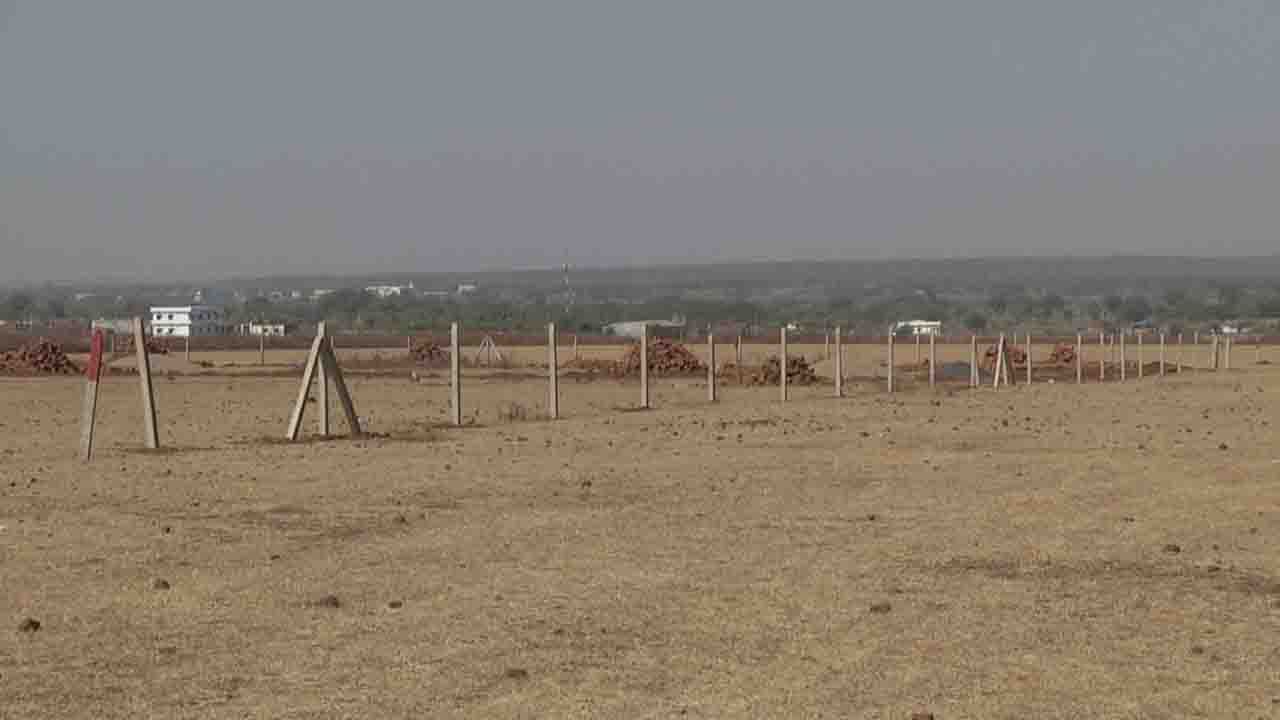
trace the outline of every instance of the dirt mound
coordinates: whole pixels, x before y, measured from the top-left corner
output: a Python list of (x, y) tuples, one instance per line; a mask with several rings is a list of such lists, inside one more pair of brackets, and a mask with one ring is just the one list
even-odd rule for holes
[(67, 356), (60, 345), (47, 339), (40, 340), (26, 344), (16, 351), (0, 354), (0, 374), (9, 375), (72, 375), (81, 371)]
[(1074, 344), (1066, 342), (1061, 342), (1056, 344), (1049, 357), (1050, 362), (1061, 365), (1071, 365), (1075, 363), (1076, 357), (1076, 349)]
[(415, 364), (430, 367), (444, 367), (450, 365), (450, 351), (433, 343), (427, 342), (415, 344), (410, 351), (411, 358)]
[[(663, 338), (649, 341), (648, 348), (648, 357), (649, 373), (654, 376), (667, 376), (692, 375), (706, 371), (706, 365), (683, 345)], [(620, 377), (638, 376), (640, 371), (640, 345), (636, 343), (629, 346), (616, 367), (615, 374)]]
[[(168, 355), (171, 351), (168, 340), (152, 336), (145, 338), (145, 346), (149, 355)], [(134, 353), (134, 339), (132, 335), (119, 335), (116, 344), (116, 355), (121, 356)]]
[[(778, 356), (769, 356), (761, 366), (750, 367), (744, 366), (740, 368), (733, 363), (727, 363), (720, 368), (719, 376), (729, 382), (738, 382), (744, 385), (771, 386), (780, 384), (780, 361)], [(787, 363), (787, 376), (789, 385), (811, 385), (821, 381), (807, 359), (802, 356), (790, 356)]]
[[(1011, 368), (1025, 368), (1027, 360), (1027, 354), (1025, 349), (1010, 342), (1006, 342), (1005, 349), (1006, 361), (1010, 364)], [(987, 349), (984, 355), (984, 361), (983, 366), (988, 369), (994, 368), (996, 364), (998, 355), (998, 346), (994, 345)]]

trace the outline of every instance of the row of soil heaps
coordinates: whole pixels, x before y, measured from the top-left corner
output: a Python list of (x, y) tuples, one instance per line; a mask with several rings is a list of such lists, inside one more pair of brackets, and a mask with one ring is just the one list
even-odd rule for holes
[(70, 375), (79, 373), (80, 369), (69, 358), (60, 345), (47, 339), (42, 339), (24, 345), (16, 351), (0, 353), (0, 375), (23, 376), (46, 375)]
[[(737, 381), (744, 385), (779, 385), (781, 378), (781, 363), (778, 356), (769, 356), (761, 366), (739, 368), (735, 363), (727, 363), (721, 367), (720, 374), (722, 379), (730, 382)], [(787, 377), (789, 385), (810, 385), (818, 383), (820, 379), (810, 362), (804, 356), (789, 356), (787, 363)]]

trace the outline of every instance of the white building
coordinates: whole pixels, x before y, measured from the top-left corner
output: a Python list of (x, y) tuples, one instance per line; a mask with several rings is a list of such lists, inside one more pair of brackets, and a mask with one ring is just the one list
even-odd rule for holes
[(942, 332), (942, 325), (941, 321), (911, 320), (896, 322), (892, 330), (893, 334), (898, 335), (904, 333), (916, 336), (941, 336)]
[(384, 298), (412, 294), (414, 287), (412, 281), (408, 285), (376, 284), (365, 287), (365, 291), (374, 295), (380, 298)]
[(150, 307), (150, 331), (153, 336), (193, 337), (225, 334), (224, 311), (219, 307), (207, 305), (191, 305), (187, 306)]
[(470, 294), (478, 292), (478, 285), (471, 283), (466, 283), (457, 285), (456, 293), (459, 295)]

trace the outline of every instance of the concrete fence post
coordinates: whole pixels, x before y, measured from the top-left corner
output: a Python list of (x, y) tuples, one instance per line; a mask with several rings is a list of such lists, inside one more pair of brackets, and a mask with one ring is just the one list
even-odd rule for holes
[(450, 395), (451, 421), (454, 426), (462, 426), (462, 403), (460, 330), (459, 323), (453, 321), (451, 325), (450, 346), (451, 351), (450, 364), (450, 385), (451, 391)]
[(640, 407), (648, 410), (651, 406), (651, 400), (649, 382), (648, 341), (648, 325), (642, 325), (640, 343), (640, 373), (641, 395)]
[(717, 380), (716, 357), (716, 350), (714, 332), (708, 329), (707, 339), (708, 349), (707, 383), (708, 385), (708, 401), (714, 403), (717, 401)]
[(970, 359), (970, 388), (976, 388), (980, 386), (980, 372), (978, 364), (979, 360), (978, 349), (978, 339), (976, 333), (971, 336)]
[(1083, 385), (1083, 334), (1077, 334), (1076, 343), (1075, 363), (1076, 367), (1076, 385)]
[(787, 329), (784, 325), (780, 331), (780, 377), (779, 382), (781, 401), (788, 401), (788, 366)]
[(558, 368), (558, 340), (556, 324), (553, 322), (548, 324), (548, 357), (549, 371), (548, 378), (549, 382), (548, 397), (548, 419), (555, 420), (559, 418)]
[(1027, 385), (1031, 385), (1033, 380), (1032, 367), (1032, 337), (1030, 333), (1027, 333), (1026, 338), (1026, 381)]
[(136, 349), (137, 365), (140, 381), (140, 389), (142, 398), (144, 439), (146, 447), (150, 449), (158, 449), (160, 445), (158, 434), (158, 428), (149, 354), (146, 346), (144, 325), (142, 317), (133, 317), (133, 329)]
[(929, 359), (929, 385), (931, 389), (936, 387), (936, 368), (937, 364), (936, 337), (932, 332), (929, 336)]
[(892, 331), (887, 335), (887, 357), (888, 361), (887, 374), (887, 391), (892, 394), (895, 390), (894, 377), (895, 353), (895, 337)]
[(843, 383), (844, 377), (844, 367), (843, 365), (844, 357), (842, 337), (842, 328), (837, 325), (834, 331), (835, 371), (835, 397), (840, 398), (844, 395)]

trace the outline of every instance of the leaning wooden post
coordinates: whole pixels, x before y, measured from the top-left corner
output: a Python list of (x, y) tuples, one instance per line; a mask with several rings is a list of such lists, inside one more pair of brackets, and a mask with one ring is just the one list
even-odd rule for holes
[(936, 369), (937, 363), (936, 340), (936, 335), (930, 332), (929, 339), (929, 385), (931, 389), (936, 387)]
[(781, 400), (785, 402), (788, 398), (788, 360), (787, 337), (787, 329), (784, 325), (780, 330), (780, 376), (779, 383)]
[(830, 332), (824, 332), (824, 360), (830, 360)]
[(332, 338), (327, 338), (321, 347), (320, 359), (322, 380), (326, 383), (332, 382), (349, 427), (353, 436), (359, 436), (363, 434), (363, 430), (336, 356), (332, 347)]
[(641, 329), (640, 346), (640, 375), (641, 395), (640, 408), (649, 410), (651, 402), (649, 383), (648, 338), (648, 324), (643, 324)]
[(915, 336), (915, 358), (914, 362), (918, 365), (921, 361), (921, 336), (917, 333)]
[(450, 360), (451, 400), (451, 421), (454, 426), (462, 426), (461, 364), (460, 331), (458, 322), (452, 322), (451, 327), (451, 336), (450, 340), (451, 354)]
[(834, 331), (835, 371), (835, 397), (840, 398), (844, 396), (843, 384), (844, 376), (844, 370), (843, 363), (844, 357), (842, 338), (842, 328), (837, 325)]
[(576, 362), (579, 358), (579, 339), (578, 334), (575, 333), (573, 336), (573, 351), (574, 359)]
[(1227, 336), (1224, 340), (1224, 369), (1229, 370), (1231, 369), (1231, 353), (1233, 345), (1233, 338)]
[(292, 442), (298, 440), (310, 390), (317, 372), (320, 368), (322, 351), (325, 346), (325, 325), (322, 321), (317, 328), (317, 334), (314, 339), (304, 371), (302, 380), (294, 409), (291, 415), (286, 435), (286, 439)]
[(1076, 385), (1083, 385), (1083, 334), (1078, 333), (1077, 336), (1075, 357), (1076, 371)]
[(558, 353), (556, 324), (553, 322), (548, 324), (548, 363), (549, 367), (548, 418), (554, 420), (559, 418), (558, 369)]
[(895, 345), (895, 337), (892, 331), (887, 335), (887, 354), (888, 358), (887, 381), (887, 391), (892, 394), (895, 390), (894, 383)]
[(95, 329), (92, 334), (90, 356), (85, 373), (86, 380), (82, 413), (80, 452), (82, 459), (87, 462), (92, 458), (93, 443), (96, 418), (96, 413), (104, 347), (104, 335), (102, 329)]
[(1166, 374), (1166, 335), (1162, 332), (1159, 337), (1159, 376), (1163, 378)]
[(185, 362), (190, 363), (191, 359), (190, 344), (190, 336), (184, 336), (184, 358)]
[(259, 336), (259, 366), (265, 365), (265, 344), (266, 336), (267, 335), (263, 334)]
[(144, 418), (144, 440), (147, 448), (156, 450), (160, 447), (149, 355), (146, 345), (144, 325), (142, 317), (133, 317), (133, 329), (137, 360), (137, 369), (139, 374)]
[(1177, 373), (1180, 375), (1182, 373), (1183, 365), (1184, 339), (1184, 334), (1180, 332), (1177, 339), (1178, 345), (1178, 350), (1176, 356), (1175, 368)]

